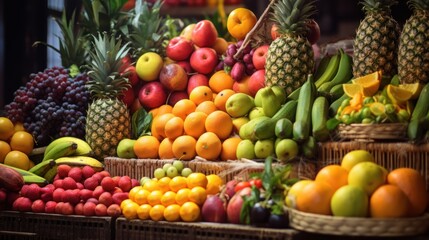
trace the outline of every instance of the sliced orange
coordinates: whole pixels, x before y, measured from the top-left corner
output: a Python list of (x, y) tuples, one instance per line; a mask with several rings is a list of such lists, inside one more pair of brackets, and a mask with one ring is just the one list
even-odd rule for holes
[(379, 89), (381, 81), (381, 71), (379, 71), (360, 77), (356, 78), (352, 80), (352, 83), (361, 85), (363, 87), (363, 91), (362, 92), (364, 96), (373, 96)]
[(405, 88), (403, 88), (389, 84), (387, 87), (387, 94), (391, 100), (395, 103), (402, 103), (408, 101), (412, 97), (414, 93), (411, 91)]
[(423, 87), (424, 86), (420, 83), (412, 83), (410, 84), (401, 84), (397, 86), (400, 88), (402, 88), (407, 90), (411, 92), (412, 92), (411, 100), (412, 99), (416, 99), (418, 98)]
[(350, 97), (352, 98), (353, 97), (357, 94), (361, 94), (363, 92), (363, 88), (360, 84), (356, 84), (352, 83), (350, 84), (343, 84), (343, 89), (345, 94)]

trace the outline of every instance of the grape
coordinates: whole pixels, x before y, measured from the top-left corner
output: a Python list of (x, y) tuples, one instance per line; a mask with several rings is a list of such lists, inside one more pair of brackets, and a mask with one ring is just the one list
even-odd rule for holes
[(22, 122), (26, 130), (34, 136), (37, 146), (43, 146), (49, 143), (52, 139), (64, 136), (73, 136), (83, 138), (85, 134), (86, 112), (90, 96), (88, 91), (85, 85), (89, 78), (86, 74), (80, 74), (73, 79), (69, 77), (69, 70), (61, 67), (46, 68), (43, 72), (29, 74), (30, 79), (26, 84), (15, 91), (13, 101), (4, 107), (8, 117), (15, 123)]
[[(244, 74), (249, 75), (253, 74), (256, 70), (252, 63), (253, 55), (255, 50), (251, 46), (251, 44), (247, 44), (238, 54), (238, 51), (244, 42), (241, 40), (236, 43), (228, 45), (227, 50), (223, 59), (224, 68), (223, 68), (226, 72), (231, 74), (232, 78), (236, 81), (241, 80), (244, 76)], [(239, 67), (233, 67), (237, 65), (243, 65)]]

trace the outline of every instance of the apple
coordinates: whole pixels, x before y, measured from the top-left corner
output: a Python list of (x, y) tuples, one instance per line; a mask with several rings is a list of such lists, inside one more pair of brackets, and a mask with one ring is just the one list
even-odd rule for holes
[(188, 79), (187, 94), (188, 92), (188, 96), (194, 88), (198, 86), (208, 86), (209, 84), (209, 80), (207, 76), (203, 74), (198, 73), (193, 75)]
[(266, 56), (268, 51), (269, 45), (263, 45), (257, 48), (256, 48), (252, 57), (252, 62), (256, 70), (265, 69)]
[(172, 64), (164, 65), (159, 75), (159, 80), (160, 82), (167, 90), (172, 91), (181, 91), (186, 89), (188, 81), (188, 77), (186, 71), (179, 65), (174, 63)]
[(137, 140), (127, 138), (123, 138), (118, 144), (117, 149), (117, 154), (119, 158), (123, 158), (128, 159), (136, 158), (136, 156), (133, 148), (136, 141)]
[(186, 39), (191, 40), (192, 32), (196, 25), (197, 24), (194, 23), (187, 25), (181, 32), (179, 36), (184, 37)]
[(211, 48), (204, 47), (202, 48), (196, 49), (192, 54), (190, 58), (190, 62), (191, 66), (196, 72), (204, 74), (208, 74), (212, 72), (215, 68), (218, 62), (217, 54), (216, 54), (215, 50)]
[(233, 90), (236, 92), (247, 93), (245, 94), (251, 95), (250, 92), (248, 83), (250, 79), (250, 77), (246, 75), (239, 81), (235, 81), (233, 85)]
[(134, 86), (138, 85), (138, 84), (140, 81), (138, 76), (136, 70), (135, 66), (132, 66), (132, 65), (128, 67), (123, 71), (128, 74), (127, 77), (131, 85)]
[(138, 97), (136, 97), (133, 102), (132, 106), (130, 107), (130, 111), (131, 115), (135, 112), (139, 110), (141, 107), (142, 109), (142, 106)]
[(180, 5), (180, 0), (165, 0), (165, 4), (169, 6), (176, 6)]
[(179, 65), (185, 70), (185, 72), (189, 75), (193, 73), (193, 70), (190, 64), (190, 62), (185, 60), (186, 61), (180, 61), (175, 63)]
[(158, 54), (154, 52), (147, 52), (138, 58), (136, 65), (136, 71), (140, 79), (144, 81), (153, 81), (157, 79), (160, 72), (163, 66), (163, 61), (162, 57)]
[(272, 24), (270, 31), (270, 33), (272, 40), (274, 40), (278, 38), (279, 36), (280, 38), (280, 33), (278, 33), (278, 26), (276, 24)]
[(321, 35), (320, 28), (317, 22), (313, 19), (312, 19), (307, 22), (307, 26), (309, 29), (309, 31), (306, 36), (311, 45), (315, 44), (320, 38)]
[(179, 100), (184, 99), (189, 99), (189, 96), (187, 92), (185, 91), (173, 91), (175, 92), (171, 92), (168, 98), (167, 104), (174, 106)]
[(126, 69), (127, 68), (132, 65), (132, 61), (130, 55), (127, 55), (121, 59), (121, 65), (119, 69), (117, 70), (121, 73), (125, 71)]
[(197, 23), (192, 32), (191, 37), (192, 42), (197, 46), (201, 48), (206, 47), (212, 47), (215, 43), (218, 36), (218, 33), (214, 25), (211, 21), (207, 20), (202, 20)]
[(223, 55), (226, 51), (228, 46), (228, 42), (223, 38), (222, 37), (218, 37), (215, 42), (214, 46), (211, 47), (216, 51), (216, 53), (219, 55)]
[(180, 61), (188, 59), (191, 54), (194, 50), (194, 47), (192, 42), (184, 37), (179, 36), (171, 39), (166, 47), (166, 56), (175, 61)]
[(142, 86), (142, 88), (140, 89), (138, 97), (141, 105), (146, 109), (151, 109), (156, 108), (166, 103), (167, 97), (167, 95), (163, 85), (160, 82), (156, 81), (151, 81), (153, 82), (149, 82)]
[(126, 104), (128, 108), (131, 108), (132, 104), (133, 105), (135, 98), (134, 89), (131, 87), (130, 87), (125, 90), (123, 90), (122, 95), (118, 98), (121, 100)]
[(262, 88), (265, 87), (265, 70), (263, 69), (259, 70), (258, 70), (251, 75), (248, 81), (248, 88), (251, 96), (254, 97), (255, 97), (257, 92)]

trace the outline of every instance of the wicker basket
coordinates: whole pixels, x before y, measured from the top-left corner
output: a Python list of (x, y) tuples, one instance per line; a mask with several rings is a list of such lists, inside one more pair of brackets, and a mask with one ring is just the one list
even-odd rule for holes
[(289, 209), (289, 216), (290, 226), (298, 230), (315, 233), (335, 235), (354, 236), (375, 236), (379, 237), (406, 236), (411, 236), (423, 234), (427, 232), (429, 228), (429, 213), (420, 217), (410, 218), (381, 219), (369, 218), (343, 217), (338, 217), (301, 212), (293, 209)]
[(363, 141), (367, 141), (386, 140), (403, 141), (407, 139), (406, 133), (407, 131), (407, 124), (401, 123), (384, 123), (382, 124), (340, 124), (337, 129), (337, 134), (340, 139), (348, 140)]
[(429, 143), (420, 145), (403, 142), (390, 143), (350, 141), (352, 142), (331, 142), (319, 143), (319, 150), (318, 148), (319, 160), (317, 167), (319, 169), (330, 164), (339, 164), (344, 155), (353, 150), (363, 149), (368, 151), (373, 154), (376, 162), (377, 163), (383, 166), (390, 171), (397, 168), (404, 167), (409, 167), (417, 170), (425, 177), (427, 190), (429, 190)]

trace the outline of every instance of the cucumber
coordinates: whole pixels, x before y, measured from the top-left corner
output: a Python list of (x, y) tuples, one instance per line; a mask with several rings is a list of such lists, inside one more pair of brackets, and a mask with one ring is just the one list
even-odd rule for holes
[(329, 104), (326, 98), (322, 96), (318, 96), (315, 100), (312, 107), (312, 113), (311, 111), (312, 121), (312, 134), (316, 141), (326, 141), (329, 137), (329, 131), (327, 127), (327, 121), (329, 117)]
[(298, 102), (299, 101), (294, 100), (290, 100), (281, 106), (281, 107), (272, 118), (273, 119), (277, 121), (278, 120), (282, 118), (286, 118), (293, 122), (295, 120), (296, 110)]
[(289, 94), (287, 97), (288, 100), (298, 100), (299, 96), (299, 91), (300, 93), (301, 86), (299, 87)]
[(311, 127), (311, 113), (310, 113), (316, 93), (312, 75), (309, 75), (307, 80), (301, 87), (297, 106), (296, 110), (295, 121), (293, 125), (293, 139), (298, 142), (302, 142), (308, 139), (310, 135)]
[(286, 118), (282, 118), (277, 121), (275, 125), (275, 135), (276, 137), (281, 139), (292, 138), (293, 134), (292, 135), (293, 124), (290, 120)]

